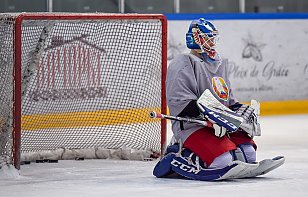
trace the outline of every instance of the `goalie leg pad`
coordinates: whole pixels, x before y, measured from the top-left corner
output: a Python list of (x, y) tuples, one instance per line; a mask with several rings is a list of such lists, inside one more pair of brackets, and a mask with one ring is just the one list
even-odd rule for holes
[[(192, 152), (188, 149), (183, 149), (181, 153), (172, 153), (172, 152), (168, 154), (155, 166), (153, 174), (158, 178), (167, 177), (175, 177), (179, 176), (194, 180), (208, 181), (212, 181), (221, 180), (240, 177), (245, 176), (257, 167), (257, 164), (250, 164), (244, 163), (240, 161), (234, 161), (229, 164), (225, 163), (224, 167), (212, 168), (207, 168), (203, 165), (203, 161), (197, 156)], [(227, 159), (229, 157), (226, 153), (222, 155), (227, 155)], [(230, 160), (232, 161), (232, 157)]]
[(173, 172), (171, 166), (171, 162), (174, 158), (175, 157), (175, 153), (170, 153), (166, 155), (156, 164), (153, 171), (153, 175), (157, 177), (158, 178), (167, 177), (167, 176), (172, 174)]
[(204, 168), (196, 163), (195, 164), (190, 162), (190, 160), (182, 156), (177, 156), (179, 157), (174, 157), (171, 163), (172, 169), (175, 172), (180, 175), (189, 179), (205, 181), (212, 181), (226, 179), (232, 175), (232, 174), (236, 174), (243, 169), (243, 168), (236, 163), (235, 162), (223, 168), (215, 169), (208, 168)]

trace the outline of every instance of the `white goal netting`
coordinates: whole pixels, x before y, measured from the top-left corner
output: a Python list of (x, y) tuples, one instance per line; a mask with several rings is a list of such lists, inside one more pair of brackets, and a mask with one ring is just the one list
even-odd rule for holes
[[(154, 18), (121, 18), (121, 16), (107, 18), (97, 17), (85, 18), (72, 14), (42, 19), (28, 17), (21, 21), (21, 32), (15, 31), (17, 14), (0, 14), (0, 154), (3, 158), (11, 156), (15, 134), (14, 125), (19, 123), (14, 114), (14, 109), (18, 111), (18, 102), (21, 102), (21, 143), (20, 150), (22, 160), (45, 159), (52, 152), (60, 153), (54, 158), (65, 159), (63, 155), (71, 150), (73, 157), (103, 158), (119, 150), (124, 150), (126, 156), (118, 156), (124, 159), (131, 157), (144, 159), (161, 150), (161, 122), (149, 119), (148, 114), (151, 110), (161, 111), (162, 105), (162, 80), (163, 76), (162, 43), (162, 20)], [(21, 61), (21, 84), (16, 79), (16, 64), (20, 55)], [(19, 87), (21, 91), (20, 101), (15, 95)], [(82, 150), (91, 156), (81, 155), (76, 150)], [(21, 55), (16, 49), (20, 45)]]

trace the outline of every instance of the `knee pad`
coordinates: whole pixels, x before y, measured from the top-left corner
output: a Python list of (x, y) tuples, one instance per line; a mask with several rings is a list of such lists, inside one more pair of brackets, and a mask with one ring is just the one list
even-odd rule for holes
[(230, 152), (226, 152), (222, 154), (214, 159), (214, 161), (207, 167), (210, 168), (223, 168), (227, 166), (231, 163), (232, 163), (233, 159), (232, 154)]
[(251, 144), (242, 144), (238, 146), (236, 150), (231, 151), (231, 155), (232, 154), (234, 160), (239, 160), (248, 163), (252, 163), (256, 162), (256, 152), (254, 148)]
[(245, 156), (247, 163), (252, 163), (256, 162), (256, 151), (254, 147), (252, 146), (254, 145), (248, 144), (241, 144), (243, 145), (239, 145), (240, 150), (241, 149)]

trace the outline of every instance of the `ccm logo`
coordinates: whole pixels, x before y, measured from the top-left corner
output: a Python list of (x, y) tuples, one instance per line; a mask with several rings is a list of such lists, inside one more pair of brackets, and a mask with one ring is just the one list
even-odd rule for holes
[(213, 116), (222, 122), (226, 124), (235, 130), (238, 128), (233, 124), (232, 123), (227, 121), (227, 120), (223, 118), (219, 115), (214, 113), (215, 112), (210, 111), (209, 114)]
[(189, 166), (178, 161), (174, 159), (173, 160), (171, 163), (171, 165), (176, 166), (174, 167), (179, 167), (180, 169), (187, 172), (196, 174), (200, 172), (201, 171), (191, 166)]

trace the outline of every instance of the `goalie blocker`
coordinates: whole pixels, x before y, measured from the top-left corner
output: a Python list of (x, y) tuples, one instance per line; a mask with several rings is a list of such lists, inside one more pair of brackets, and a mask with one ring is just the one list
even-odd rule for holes
[(252, 101), (251, 107), (243, 104), (239, 104), (232, 110), (220, 103), (212, 94), (210, 90), (206, 89), (197, 101), (197, 104), (203, 115), (212, 122), (215, 130), (215, 135), (219, 137), (223, 136), (228, 132), (235, 132), (240, 128), (244, 131), (249, 134), (250, 137), (259, 136), (261, 135), (261, 131), (260, 126), (258, 119), (259, 119), (260, 105), (257, 101), (253, 100)]
[(214, 97), (210, 91), (210, 90), (206, 89), (197, 101), (197, 104), (204, 116), (211, 120), (215, 122), (219, 125), (227, 129), (232, 132), (236, 131), (239, 127), (242, 122), (243, 122), (243, 118), (222, 104)]

